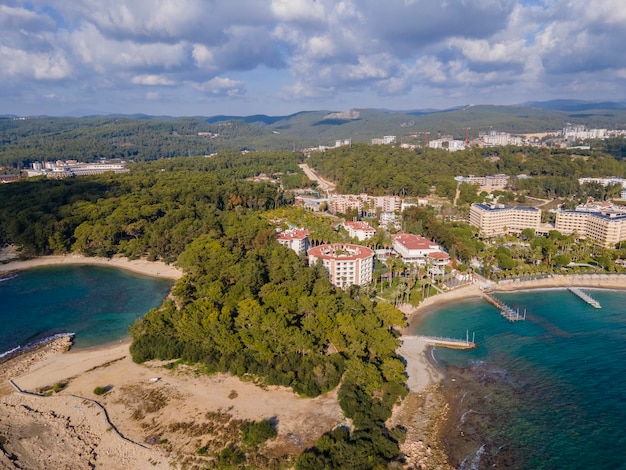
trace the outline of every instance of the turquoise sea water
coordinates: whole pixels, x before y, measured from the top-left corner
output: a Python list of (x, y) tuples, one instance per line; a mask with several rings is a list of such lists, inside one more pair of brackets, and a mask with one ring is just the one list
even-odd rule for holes
[(144, 276), (113, 268), (94, 266), (56, 266), (30, 269), (0, 280), (0, 354), (38, 342), (56, 334), (72, 332), (76, 334), (74, 340), (75, 347), (86, 347), (104, 344), (120, 339), (128, 335), (128, 327), (136, 319), (162, 303), (173, 285), (173, 281)]
[(446, 428), (444, 442), (456, 468), (575, 469), (626, 469), (626, 291), (585, 289), (603, 305), (601, 309), (592, 308), (567, 290), (540, 290), (495, 295), (507, 304), (527, 310), (527, 321), (511, 323), (502, 318), (496, 309), (481, 299), (446, 306), (420, 320), (412, 327), (418, 334), (460, 337), (475, 333), (479, 347), (473, 351), (459, 351), (436, 348), (431, 355), (447, 373), (444, 385), (453, 410)]

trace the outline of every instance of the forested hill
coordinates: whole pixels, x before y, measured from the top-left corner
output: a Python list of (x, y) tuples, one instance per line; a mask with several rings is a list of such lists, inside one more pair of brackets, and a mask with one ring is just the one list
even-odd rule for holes
[(621, 106), (599, 103), (597, 108), (590, 104), (586, 106), (563, 103), (542, 107), (536, 103), (531, 106), (468, 106), (442, 111), (424, 111), (404, 112), (364, 109), (341, 112), (327, 111), (302, 112), (286, 116), (227, 116), (178, 118), (163, 116), (154, 117), (142, 115), (71, 118), (37, 117), (22, 119), (10, 116), (0, 117), (0, 166), (26, 166), (37, 160), (74, 159), (84, 161), (118, 158), (141, 161), (180, 156), (208, 155), (223, 149), (252, 150), (291, 149), (322, 145), (331, 146), (339, 139), (351, 139), (355, 143), (363, 143), (387, 135), (394, 135), (402, 142), (422, 142), (419, 132), (430, 132), (431, 137), (446, 134), (459, 138), (465, 138), (465, 129), (469, 126), (472, 137), (491, 129), (516, 133), (555, 131), (563, 128), (567, 123), (606, 128), (626, 129), (626, 110)]
[[(118, 253), (132, 258), (140, 256), (177, 263), (187, 274), (174, 285), (173, 297), (131, 326), (133, 360), (140, 362), (151, 359), (179, 359), (209, 373), (223, 371), (262, 383), (287, 386), (303, 396), (315, 396), (338, 387), (338, 398), (345, 417), (350, 419), (351, 427), (339, 427), (321, 437), (315, 447), (306, 450), (295, 462), (297, 469), (340, 468), (379, 469), (398, 458), (404, 429), (385, 427), (394, 405), (406, 394), (404, 365), (395, 352), (399, 344), (394, 326), (405, 326), (404, 316), (396, 308), (375, 298), (374, 292), (354, 286), (346, 293), (330, 285), (327, 272), (320, 265), (308, 266), (305, 259), (277, 242), (275, 226), (270, 224), (268, 210), (290, 202), (277, 185), (241, 180), (262, 171), (268, 174), (295, 168), (300, 159), (297, 153), (246, 155), (234, 153), (213, 158), (181, 158), (134, 164), (131, 172), (55, 180), (34, 178), (0, 186), (0, 243), (21, 245), (23, 255), (76, 252), (88, 255), (111, 256)], [(234, 450), (230, 443), (211, 457), (221, 461)], [(284, 464), (266, 468), (294, 467), (294, 459)], [(241, 461), (227, 463), (236, 467)]]
[(397, 147), (355, 144), (313, 153), (307, 163), (320, 172), (323, 177), (336, 182), (338, 192), (350, 194), (368, 193), (374, 195), (427, 196), (433, 187), (439, 196), (452, 200), (456, 189), (454, 176), (471, 174), (481, 176), (502, 173), (513, 177), (524, 174), (533, 178), (517, 180), (518, 187), (534, 197), (563, 197), (582, 193), (577, 178), (586, 177), (605, 177), (609, 175), (626, 177), (626, 162), (605, 152), (525, 147), (478, 148), (455, 152), (438, 149), (420, 149), (414, 150)]

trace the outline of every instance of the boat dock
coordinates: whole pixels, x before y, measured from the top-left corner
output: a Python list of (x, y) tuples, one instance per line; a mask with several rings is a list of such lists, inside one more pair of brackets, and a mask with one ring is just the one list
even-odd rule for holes
[(582, 290), (582, 289), (575, 287), (568, 287), (568, 290), (583, 300), (587, 303), (595, 308), (600, 309), (601, 307), (600, 303)]
[(460, 349), (465, 350), (470, 349), (474, 349), (478, 346), (474, 340), (474, 334), (471, 342), (469, 339), (469, 334), (467, 334), (466, 339), (459, 339), (442, 337), (428, 336), (416, 335), (418, 336), (402, 336), (402, 341), (406, 340), (417, 339), (425, 341), (429, 344), (436, 346), (443, 347), (451, 349)]
[(497, 299), (486, 292), (483, 292), (483, 298), (488, 302), (493, 305), (500, 310), (501, 315), (509, 321), (513, 322), (516, 321), (524, 321), (526, 318), (526, 312), (524, 309), (523, 313), (520, 313), (519, 309), (516, 310)]

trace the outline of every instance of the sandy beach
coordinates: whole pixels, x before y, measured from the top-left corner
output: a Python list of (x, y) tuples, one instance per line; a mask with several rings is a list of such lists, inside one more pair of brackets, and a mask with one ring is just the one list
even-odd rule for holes
[[(205, 375), (185, 366), (170, 370), (163, 367), (163, 363), (136, 364), (131, 360), (127, 342), (99, 348), (62, 352), (63, 347), (52, 344), (12, 359), (0, 365), (0, 443), (0, 468), (91, 468), (178, 468), (183, 463), (205, 466), (210, 458), (197, 455), (202, 446), (221, 448), (227, 445), (243, 420), (272, 419), (279, 435), (261, 451), (268, 459), (299, 453), (314, 443), (320, 435), (342, 422), (342, 414), (334, 392), (312, 399), (301, 398), (285, 387), (261, 386), (225, 374)], [(59, 387), (58, 392), (49, 392), (51, 396), (36, 396), (55, 386)], [(103, 387), (108, 391), (103, 395), (94, 395), (95, 387)]]
[[(48, 469), (53, 468), (128, 468), (139, 469), (179, 468), (192, 465), (206, 466), (210, 457), (197, 454), (200, 448), (220, 449), (239, 438), (239, 428), (244, 421), (273, 420), (278, 432), (277, 438), (266, 444), (260, 453), (267, 462), (296, 454), (313, 445), (320, 435), (344, 421), (335, 391), (313, 399), (301, 398), (285, 387), (264, 386), (223, 374), (208, 376), (185, 366), (169, 370), (159, 363), (137, 365), (131, 361), (128, 340), (96, 348), (68, 351), (70, 340), (63, 338), (0, 363), (0, 468)], [(0, 273), (51, 265), (78, 264), (104, 265), (152, 276), (179, 279), (184, 273), (168, 265), (140, 260), (89, 258), (77, 255), (36, 258), (28, 261), (14, 261), (0, 266)], [(103, 395), (94, 395), (95, 387), (103, 387), (108, 391)]]
[(93, 257), (88, 257), (78, 254), (69, 254), (62, 256), (45, 256), (23, 261), (11, 261), (4, 264), (0, 264), (0, 274), (18, 270), (30, 269), (36, 267), (62, 265), (89, 265), (108, 266), (154, 277), (159, 277), (176, 280), (182, 277), (184, 273), (176, 267), (160, 262), (151, 262), (144, 259), (129, 260), (128, 258), (118, 257), (109, 258)]

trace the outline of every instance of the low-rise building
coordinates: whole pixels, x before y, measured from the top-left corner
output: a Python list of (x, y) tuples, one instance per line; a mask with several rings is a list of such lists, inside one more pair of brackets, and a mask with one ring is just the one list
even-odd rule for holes
[(509, 176), (504, 174), (495, 174), (497, 175), (479, 176), (470, 175), (466, 177), (464, 176), (457, 176), (453, 179), (459, 183), (478, 184), (480, 187), (480, 189), (489, 192), (499, 189), (504, 189), (508, 184), (509, 180)]
[(277, 239), (280, 244), (289, 248), (296, 252), (299, 255), (308, 251), (310, 244), (309, 245), (308, 235), (311, 233), (307, 230), (301, 229), (292, 229), (283, 231), (279, 234)]
[(376, 233), (376, 229), (366, 222), (358, 221), (347, 221), (342, 224), (347, 231), (350, 237), (358, 239), (359, 241), (363, 241), (374, 237)]
[(334, 285), (342, 289), (346, 289), (352, 285), (366, 286), (371, 283), (374, 264), (374, 251), (364, 246), (338, 243), (317, 246), (308, 250), (309, 264), (313, 264), (320, 260), (325, 268), (328, 270), (330, 282)]
[(469, 223), (473, 226), (478, 227), (481, 235), (487, 237), (500, 235), (508, 233), (519, 233), (526, 228), (530, 228), (536, 231), (541, 228), (541, 210), (535, 207), (508, 206), (500, 204), (471, 204)]
[(46, 162), (43, 164), (35, 161), (32, 165), (32, 169), (26, 170), (28, 177), (45, 176), (51, 178), (61, 178), (77, 176), (97, 175), (108, 172), (120, 173), (129, 172), (125, 167), (125, 162), (115, 163), (79, 163), (73, 160), (65, 161), (58, 160), (55, 162)]
[(427, 255), (427, 259), (428, 271), (432, 278), (445, 275), (445, 267), (450, 264), (450, 257), (447, 253), (443, 252), (432, 252)]
[(449, 260), (449, 255), (436, 243), (424, 237), (417, 235), (405, 233), (398, 233), (392, 236), (394, 250), (401, 258), (404, 263), (411, 264), (416, 264), (420, 266), (424, 266), (428, 264), (429, 256), (438, 253), (432, 259), (434, 260), (447, 258), (446, 265)]

